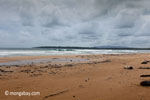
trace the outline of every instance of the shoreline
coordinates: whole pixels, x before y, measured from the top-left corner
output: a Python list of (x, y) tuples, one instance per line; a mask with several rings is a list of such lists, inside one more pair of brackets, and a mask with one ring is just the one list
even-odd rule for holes
[[(150, 60), (150, 53), (145, 53), (143, 54), (120, 54), (86, 55), (69, 55), (71, 56), (66, 55), (62, 56), (63, 55), (57, 56), (40, 56), (16, 57), (0, 58), (0, 62), (14, 61), (23, 60), (48, 59), (69, 59), (64, 62), (54, 62), (54, 61), (43, 63), (36, 63), (24, 65), (12, 66), (4, 66), (0, 67), (0, 98), (3, 100), (15, 100), (19, 99), (24, 100), (64, 100), (122, 100), (139, 100), (143, 99), (147, 100), (150, 99), (149, 88), (145, 88), (140, 86), (140, 82), (144, 80), (150, 80), (150, 78), (140, 77), (140, 75), (145, 75), (149, 74), (149, 69), (139, 69), (140, 66), (146, 67), (150, 67), (150, 64), (141, 64), (142, 61), (146, 60)], [(11, 95), (6, 96), (5, 93), (6, 90), (14, 92), (26, 91), (31, 92), (40, 92), (40, 95), (36, 96), (9, 96)], [(124, 69), (125, 65), (130, 65), (134, 68), (131, 70)], [(88, 59), (88, 61), (81, 61), (82, 59)], [(77, 61), (73, 59), (80, 59)]]
[(48, 55), (34, 56), (14, 56), (4, 57), (0, 57), (0, 63), (11, 61), (15, 61), (26, 60), (32, 60), (41, 59), (46, 58), (44, 59), (49, 58), (58, 58), (56, 57), (61, 58), (70, 57), (74, 57), (78, 56), (76, 57), (81, 56), (100, 56), (104, 55), (109, 56), (114, 55), (118, 56), (116, 55), (135, 55), (142, 54), (147, 55), (145, 54), (150, 54), (150, 53), (129, 53), (125, 54), (88, 54), (90, 55), (86, 54), (80, 55), (82, 54), (78, 55), (74, 54), (68, 55)]

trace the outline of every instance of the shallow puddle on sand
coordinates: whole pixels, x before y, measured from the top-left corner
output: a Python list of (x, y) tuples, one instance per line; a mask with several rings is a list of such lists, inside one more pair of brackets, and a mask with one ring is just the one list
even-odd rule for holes
[(35, 63), (33, 64), (38, 63), (46, 63), (50, 62), (59, 63), (64, 63), (75, 62), (73, 63), (78, 62), (88, 62), (89, 60), (88, 59), (74, 58), (49, 58), (45, 59), (42, 59), (28, 60), (12, 61), (7, 62), (3, 63), (0, 63), (1, 66), (5, 65), (3, 66), (8, 65), (21, 65), (32, 64)]

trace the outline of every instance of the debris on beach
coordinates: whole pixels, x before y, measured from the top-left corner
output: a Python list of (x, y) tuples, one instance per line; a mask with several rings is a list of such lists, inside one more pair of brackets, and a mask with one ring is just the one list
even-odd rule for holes
[(70, 67), (74, 66), (74, 64), (65, 64), (66, 67)]
[(150, 69), (150, 67), (140, 67), (137, 69)]
[(141, 63), (141, 64), (145, 64), (150, 63), (150, 61), (146, 61), (146, 60), (142, 62)]
[(88, 78), (84, 80), (86, 81), (84, 82), (87, 82), (91, 79)]
[(150, 77), (150, 75), (140, 75), (140, 77)]
[(28, 73), (32, 71), (29, 69), (25, 70), (21, 70), (20, 72), (23, 72)]
[[(20, 67), (20, 65), (12, 65), (15, 67)], [(11, 66), (6, 66), (9, 67)]]
[(50, 66), (45, 65), (47, 66), (39, 67), (42, 68), (48, 68)]
[(49, 72), (49, 74), (53, 74), (54, 75), (58, 73), (54, 71), (50, 71), (52, 72)]
[(139, 84), (142, 86), (150, 86), (150, 81), (143, 81)]
[(108, 59), (108, 60), (101, 61), (101, 63), (107, 63), (112, 61)]
[(44, 97), (44, 99), (51, 97), (56, 96), (69, 91), (70, 90), (66, 90), (62, 91), (52, 94), (49, 95)]
[(32, 77), (41, 75), (43, 74), (31, 74), (33, 75), (29, 75)]
[(12, 71), (8, 71), (1, 69), (0, 68), (0, 72), (6, 73), (9, 72), (14, 72)]
[(86, 88), (82, 85), (79, 85), (79, 88)]
[(127, 66), (125, 66), (124, 69), (131, 70), (133, 69), (133, 67), (129, 65)]

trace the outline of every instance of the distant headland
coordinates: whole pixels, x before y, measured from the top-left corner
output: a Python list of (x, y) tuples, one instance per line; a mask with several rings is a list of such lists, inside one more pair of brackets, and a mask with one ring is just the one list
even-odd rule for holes
[(138, 48), (130, 47), (116, 46), (101, 46), (87, 47), (73, 46), (41, 46), (37, 47), (32, 47), (34, 48), (47, 49), (105, 49), (118, 50), (150, 50), (150, 48)]

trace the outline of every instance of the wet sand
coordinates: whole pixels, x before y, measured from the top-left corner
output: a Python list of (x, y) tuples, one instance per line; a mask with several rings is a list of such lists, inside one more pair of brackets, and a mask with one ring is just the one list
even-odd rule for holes
[[(11, 65), (0, 65), (0, 100), (150, 100), (150, 95), (149, 91), (150, 87), (146, 87), (140, 86), (140, 82), (144, 80), (150, 80), (150, 77), (139, 77), (142, 75), (146, 75), (150, 74), (150, 69), (139, 69), (139, 67), (150, 67), (150, 63), (144, 64), (140, 64), (145, 60), (150, 60), (150, 54), (123, 54), (125, 55), (118, 54), (112, 55), (90, 55), (54, 56), (37, 56), (31, 57), (33, 56), (27, 57), (10, 57), (0, 58), (0, 62), (4, 64), (8, 63)], [(20, 92), (24, 91), (29, 92), (40, 92), (40, 95), (36, 96), (9, 96), (11, 95), (6, 96), (5, 93), (6, 90), (13, 92)], [(130, 70), (123, 68), (128, 65), (134, 67)], [(28, 61), (25, 63), (20, 63), (20, 61)], [(42, 61), (48, 59), (45, 63)], [(38, 59), (38, 62), (34, 61)], [(17, 62), (14, 64), (11, 62)], [(30, 61), (32, 62), (27, 62)]]

